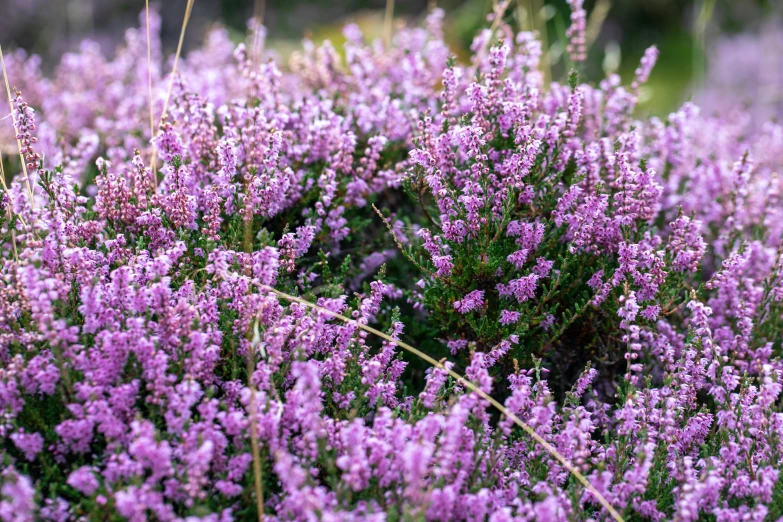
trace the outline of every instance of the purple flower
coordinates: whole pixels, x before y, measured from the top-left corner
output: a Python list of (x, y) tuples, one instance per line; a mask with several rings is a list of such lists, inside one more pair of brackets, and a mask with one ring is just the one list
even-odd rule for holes
[(510, 311), (505, 309), (501, 310), (499, 322), (504, 325), (513, 324), (520, 320), (521, 314), (518, 312)]
[(483, 290), (474, 290), (464, 296), (462, 300), (455, 301), (453, 304), (454, 309), (463, 314), (479, 309), (483, 306), (484, 292)]
[(43, 448), (43, 437), (38, 433), (27, 434), (23, 430), (12, 434), (10, 438), (18, 450), (22, 452), (27, 460), (31, 461), (35, 460), (37, 454), (41, 452)]
[(576, 63), (583, 62), (586, 58), (586, 42), (587, 14), (583, 7), (583, 0), (569, 0), (568, 3), (571, 10), (571, 24), (568, 29), (566, 35), (569, 39), (568, 52), (570, 53), (572, 61)]
[(67, 480), (67, 484), (74, 488), (85, 495), (90, 496), (97, 490), (100, 484), (95, 476), (93, 469), (88, 466), (82, 466), (70, 474)]

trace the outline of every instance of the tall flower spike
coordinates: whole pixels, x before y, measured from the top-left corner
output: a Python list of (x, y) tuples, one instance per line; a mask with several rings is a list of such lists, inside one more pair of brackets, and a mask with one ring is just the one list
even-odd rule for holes
[[(15, 109), (13, 104), (13, 100), (9, 83), (8, 74), (6, 69), (5, 60), (1, 45), (0, 48), (0, 65), (2, 65), (2, 69), (9, 106), (12, 116), (14, 119), (14, 129), (17, 134), (19, 133), (16, 122)], [(24, 148), (18, 137), (17, 142), (22, 163), (22, 168), (25, 175), (25, 181), (30, 203), (30, 207), (34, 208), (34, 197), (29, 175), (27, 168), (27, 161)]]
[(651, 72), (655, 65), (659, 56), (659, 52), (656, 46), (650, 46), (645, 52), (635, 72), (635, 77), (631, 87), (634, 91), (638, 90), (641, 86), (647, 82)]
[(14, 123), (16, 131), (16, 138), (20, 141), (21, 145), (20, 151), (24, 158), (28, 171), (33, 171), (37, 170), (41, 156), (34, 149), (33, 145), (39, 140), (33, 133), (36, 129), (34, 113), (34, 109), (24, 101), (20, 92), (14, 87)]
[(585, 10), (583, 6), (583, 0), (567, 0), (571, 11), (571, 24), (566, 32), (569, 42), (567, 49), (573, 62), (577, 64), (585, 61), (587, 56), (586, 37), (587, 18)]

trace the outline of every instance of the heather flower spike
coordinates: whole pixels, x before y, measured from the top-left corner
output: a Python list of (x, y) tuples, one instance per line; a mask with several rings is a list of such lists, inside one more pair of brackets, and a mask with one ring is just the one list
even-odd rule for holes
[(33, 110), (21, 99), (21, 93), (14, 88), (15, 97), (12, 97), (4, 56), (0, 45), (0, 63), (2, 67), (4, 81), (15, 133), (17, 146), (22, 163), (25, 181), (31, 207), (34, 207), (34, 197), (28, 170), (35, 168), (40, 157), (31, 146), (38, 140), (32, 133), (35, 129)]

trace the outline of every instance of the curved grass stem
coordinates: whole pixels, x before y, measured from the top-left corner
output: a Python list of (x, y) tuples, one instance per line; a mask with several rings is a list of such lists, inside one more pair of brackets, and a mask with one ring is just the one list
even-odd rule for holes
[[(169, 82), (167, 92), (162, 111), (159, 126), (162, 125), (166, 118), (174, 81), (177, 71), (178, 63), (181, 55), (184, 38), (191, 14), (193, 5), (195, 0), (188, 0), (182, 25), (180, 35)], [(157, 152), (153, 146), (153, 152), (151, 164), (153, 171), (156, 172)], [(158, 179), (156, 173), (154, 178)]]
[[(150, 134), (150, 141), (154, 136), (154, 125), (152, 83), (151, 45), (149, 9), (149, 0), (145, 0), (146, 33), (147, 47), (147, 57), (148, 87), (149, 116)], [(157, 171), (154, 164), (152, 166), (155, 186), (157, 186)]]

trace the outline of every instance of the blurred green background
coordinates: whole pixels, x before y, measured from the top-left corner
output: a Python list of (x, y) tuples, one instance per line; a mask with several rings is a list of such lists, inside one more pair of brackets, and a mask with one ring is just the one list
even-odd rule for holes
[[(586, 71), (588, 80), (598, 81), (609, 72), (619, 72), (626, 80), (631, 77), (645, 48), (655, 43), (661, 50), (660, 60), (643, 95), (641, 108), (650, 114), (665, 115), (702, 88), (709, 69), (715, 43), (736, 34), (759, 34), (764, 27), (780, 34), (781, 0), (586, 0), (585, 5), (588, 12), (588, 36), (592, 43)], [(228, 27), (237, 41), (243, 38), (247, 22), (256, 9), (262, 8), (268, 32), (268, 47), (273, 47), (284, 57), (299, 45), (304, 34), (311, 34), (316, 41), (329, 38), (339, 47), (343, 39), (340, 28), (348, 21), (356, 21), (369, 37), (382, 36), (386, 0), (266, 0), (262, 3), (251, 0), (196, 0), (184, 50), (200, 44), (207, 30), (216, 23)], [(7, 47), (20, 47), (41, 55), (45, 70), (53, 67), (64, 52), (77, 48), (80, 40), (87, 37), (97, 40), (109, 54), (123, 38), (124, 29), (138, 24), (138, 15), (144, 7), (144, 0), (0, 0), (0, 43)], [(545, 35), (553, 80), (563, 79), (565, 73), (561, 58), (565, 31), (570, 15), (565, 0), (512, 0), (504, 18), (515, 27), (535, 28)], [(478, 30), (487, 24), (486, 16), (492, 8), (492, 0), (438, 0), (437, 5), (446, 11), (446, 34), (452, 49), (460, 56), (465, 56), (471, 40)], [(187, 0), (166, 0), (158, 3), (163, 19), (162, 36), (165, 50), (174, 52)], [(394, 23), (416, 23), (426, 14), (430, 0), (394, 0)], [(783, 49), (773, 50), (779, 56)]]

